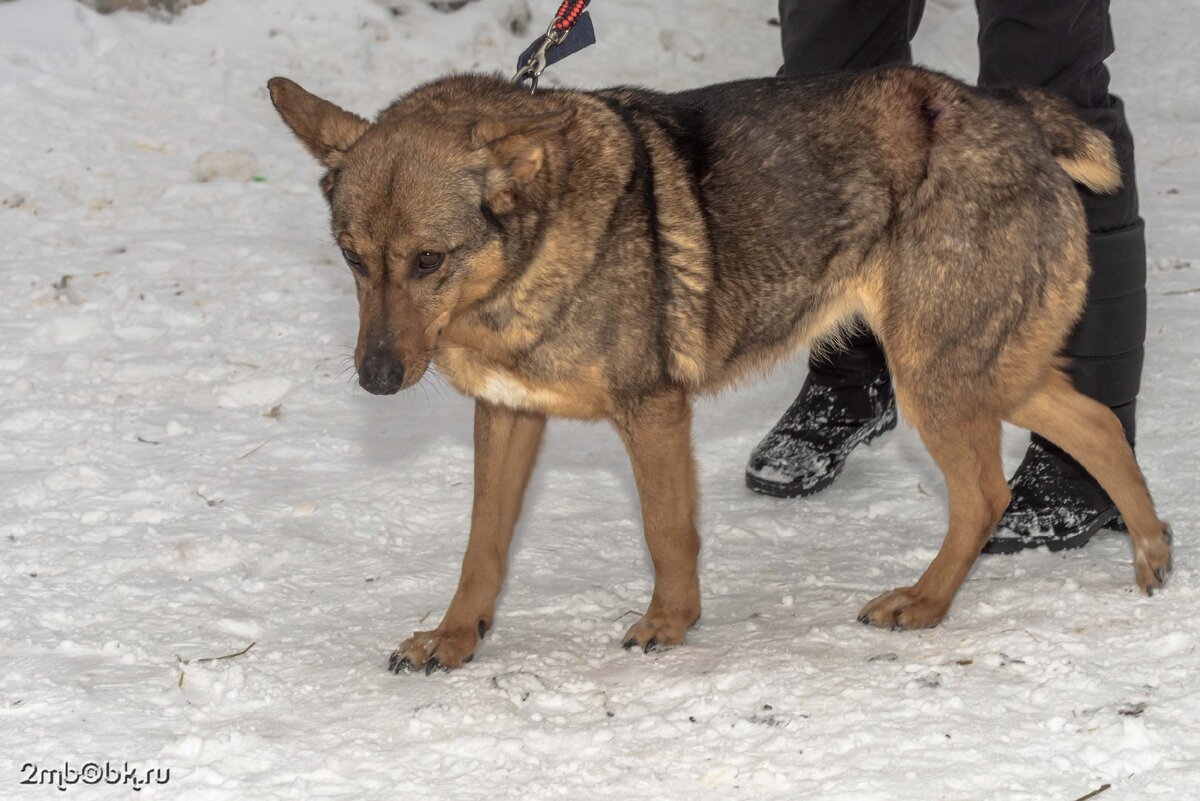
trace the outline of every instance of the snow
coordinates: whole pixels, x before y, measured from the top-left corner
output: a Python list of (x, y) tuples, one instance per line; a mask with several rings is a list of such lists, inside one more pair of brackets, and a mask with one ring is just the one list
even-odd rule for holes
[[(170, 769), (170, 781), (143, 790), (159, 799), (585, 798), (1071, 801), (1108, 784), (1101, 801), (1187, 798), (1200, 783), (1200, 685), (1197, 681), (1200, 587), (1189, 536), (1200, 509), (1194, 476), (1200, 327), (1200, 100), (1191, 35), (1200, 25), (1198, 0), (1114, 4), (1118, 52), (1110, 62), (1138, 139), (1141, 194), (1151, 253), (1149, 334), (1138, 453), (1159, 505), (1178, 533), (1173, 584), (1152, 600), (1135, 592), (1128, 538), (1106, 533), (1080, 552), (983, 558), (939, 629), (901, 634), (862, 627), (853, 617), (875, 593), (913, 580), (939, 547), (946, 509), (940, 476), (905, 426), (853, 456), (840, 482), (811, 500), (781, 501), (750, 494), (741, 484), (745, 458), (800, 387), (800, 362), (699, 408), (696, 427), (702, 486), (704, 619), (685, 647), (649, 656), (620, 650), (620, 637), (651, 591), (631, 474), (618, 439), (608, 427), (553, 423), (518, 536), (495, 627), (471, 664), (452, 674), (394, 676), (384, 670), (390, 650), (414, 629), (435, 626), (457, 580), (471, 496), (471, 404), (432, 379), (400, 396), (378, 399), (355, 389), (347, 369), (357, 327), (354, 291), (330, 241), (315, 166), (269, 107), (265, 80), (280, 73), (358, 112), (371, 113), (408, 88), (454, 69), (508, 70), (557, 4), (537, 1), (525, 32), (522, 0), (480, 0), (448, 15), (415, 0), (210, 0), (172, 20), (138, 14), (96, 15), (70, 0), (0, 2), (0, 721), (0, 797), (59, 797), (58, 790), (20, 786), (28, 762), (43, 770), (93, 761)], [(592, 5), (600, 43), (552, 68), (545, 81), (590, 86), (631, 81), (668, 89), (775, 71), (779, 53), (773, 0), (600, 0)], [(974, 72), (974, 6), (964, 0), (930, 2), (917, 47), (919, 60), (969, 78)], [(108, 798), (131, 791), (73, 784), (70, 798)], [(1005, 462), (1016, 467), (1023, 437), (1010, 431)]]

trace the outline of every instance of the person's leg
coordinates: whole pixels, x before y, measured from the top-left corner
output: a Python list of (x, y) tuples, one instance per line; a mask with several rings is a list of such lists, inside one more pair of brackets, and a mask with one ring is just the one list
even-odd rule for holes
[[(829, 485), (839, 474), (851, 449), (896, 426), (896, 412), (884, 355), (874, 336), (867, 329), (848, 338), (839, 347), (809, 359), (809, 374), (798, 397), (751, 454), (746, 473), (747, 486), (757, 492), (785, 497), (812, 494)], [(780, 0), (780, 12), (784, 63), (779, 75), (797, 77), (871, 68), (892, 63), (911, 63), (910, 43), (920, 22), (925, 0)]]
[[(1123, 188), (1114, 195), (1098, 195), (1080, 187), (1090, 232), (1089, 247), (1093, 269), (1086, 310), (1065, 348), (1074, 384), (1083, 393), (1111, 407), (1121, 421), (1129, 442), (1134, 442), (1136, 397), (1140, 386), (1146, 318), (1146, 263), (1143, 224), (1139, 217), (1132, 140), (1120, 99), (1109, 93), (1109, 73), (1103, 62), (1114, 51), (1108, 0), (1059, 0), (1051, 4), (1034, 0), (977, 0), (980, 22), (980, 85), (1030, 85), (1056, 90), (1078, 106), (1086, 119), (1112, 137), (1122, 171)], [(1078, 464), (1041, 437), (1034, 436), (1025, 458), (1012, 480), (1013, 500), (984, 551), (1005, 553), (1043, 545), (1057, 549), (1083, 546), (1099, 529), (1120, 522), (1116, 509), (1100, 487)]]
[(784, 63), (779, 74), (789, 76), (812, 76), (850, 70), (862, 70), (893, 63), (911, 64), (911, 44), (923, 12), (925, 0), (781, 0), (779, 6)]

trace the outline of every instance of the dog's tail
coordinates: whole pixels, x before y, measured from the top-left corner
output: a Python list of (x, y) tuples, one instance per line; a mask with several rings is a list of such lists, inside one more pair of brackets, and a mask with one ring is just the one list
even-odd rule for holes
[(1095, 192), (1109, 194), (1116, 192), (1122, 185), (1120, 169), (1111, 140), (1102, 132), (1083, 121), (1069, 101), (1048, 91), (1030, 88), (1018, 88), (1014, 91), (1024, 101), (1041, 131), (1048, 147), (1064, 171), (1074, 180)]

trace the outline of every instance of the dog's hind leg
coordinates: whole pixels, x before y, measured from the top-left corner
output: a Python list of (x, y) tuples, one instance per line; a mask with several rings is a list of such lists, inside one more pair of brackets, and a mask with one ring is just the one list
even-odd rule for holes
[(935, 626), (944, 618), (954, 596), (966, 577), (1009, 500), (1009, 490), (1004, 478), (1000, 452), (1000, 418), (983, 415), (972, 418), (947, 419), (941, 415), (930, 415), (898, 384), (897, 397), (905, 416), (917, 427), (926, 446), (945, 477), (949, 496), (950, 518), (948, 531), (940, 551), (915, 585), (887, 592), (867, 604), (859, 614), (860, 622), (896, 629), (909, 629)]
[(1101, 485), (1117, 506), (1127, 524), (1133, 545), (1137, 584), (1149, 595), (1166, 581), (1172, 565), (1171, 537), (1169, 527), (1158, 518), (1150, 495), (1119, 421), (1109, 408), (1077, 391), (1061, 371), (1052, 370), (1040, 388), (1006, 417), (1014, 424), (1034, 431), (1062, 448), (1080, 463)]
[(614, 422), (628, 450), (640, 498), (645, 536), (655, 571), (655, 583), (651, 602), (643, 617), (628, 630), (623, 643), (626, 648), (636, 647), (648, 651), (656, 647), (682, 644), (687, 630), (700, 617), (700, 600), (697, 564), (700, 543), (696, 525), (697, 511), (697, 481), (691, 442), (691, 404), (685, 391), (674, 389), (642, 401), (614, 416)]
[(390, 667), (394, 672), (423, 668), (428, 673), (437, 668), (455, 668), (470, 660), (478, 642), (492, 625), (496, 598), (500, 591), (505, 573), (509, 547), (545, 426), (545, 417), (476, 401), (474, 441), (475, 467), (474, 498), (468, 544), (457, 590), (442, 621), (436, 629), (415, 633), (392, 654)]

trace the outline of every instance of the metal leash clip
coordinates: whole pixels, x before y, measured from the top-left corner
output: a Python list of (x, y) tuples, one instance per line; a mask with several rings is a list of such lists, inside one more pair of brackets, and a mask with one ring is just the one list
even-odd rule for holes
[(527, 78), (531, 79), (530, 94), (536, 93), (540, 76), (548, 64), (548, 54), (550, 49), (563, 43), (570, 34), (570, 29), (561, 31), (557, 29), (557, 17), (549, 26), (544, 34), (534, 48), (524, 65), (520, 67), (514, 76), (513, 83), (520, 84)]

